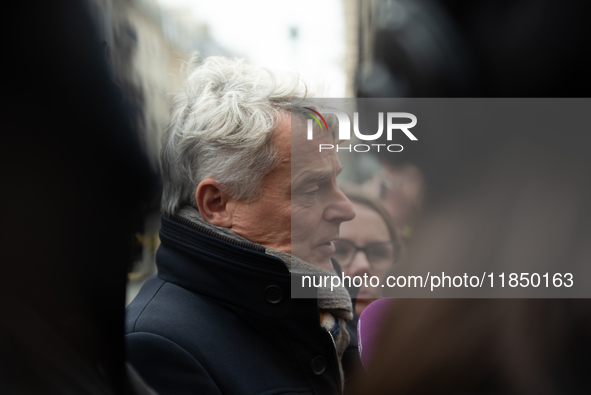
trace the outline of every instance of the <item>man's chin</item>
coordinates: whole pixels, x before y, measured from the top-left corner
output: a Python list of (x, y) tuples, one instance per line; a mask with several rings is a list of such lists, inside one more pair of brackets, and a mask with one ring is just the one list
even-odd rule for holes
[[(332, 273), (335, 271), (330, 258), (332, 254), (329, 255), (325, 254), (309, 254), (306, 256), (301, 255), (303, 254), (298, 254), (298, 251), (294, 248), (292, 254), (293, 255), (314, 266)], [(316, 250), (312, 252), (317, 252)]]
[(327, 271), (331, 273), (335, 272), (334, 271), (334, 267), (330, 259), (331, 258), (324, 260), (317, 263), (311, 263), (315, 266), (319, 268)]
[(334, 268), (329, 255), (328, 257), (322, 256), (324, 257), (316, 257), (316, 259), (312, 258), (307, 262), (314, 266), (332, 273), (334, 272)]

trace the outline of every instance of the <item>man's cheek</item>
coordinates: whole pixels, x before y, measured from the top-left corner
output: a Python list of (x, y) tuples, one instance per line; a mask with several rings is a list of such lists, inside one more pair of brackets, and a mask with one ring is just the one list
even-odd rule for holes
[(295, 224), (302, 216), (302, 213), (304, 209), (301, 205), (297, 204), (297, 202), (294, 202), (291, 206), (289, 211), (290, 217)]
[(306, 222), (306, 217), (303, 215), (301, 210), (296, 211), (292, 211), (290, 218), (291, 218), (290, 228), (292, 233), (292, 241), (305, 239), (306, 235), (310, 235), (314, 230), (312, 225)]

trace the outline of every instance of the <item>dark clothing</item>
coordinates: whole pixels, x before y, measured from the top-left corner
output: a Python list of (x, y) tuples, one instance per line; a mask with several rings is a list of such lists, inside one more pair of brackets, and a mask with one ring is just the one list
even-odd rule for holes
[[(349, 343), (342, 357), (342, 367), (344, 371), (345, 381), (346, 383), (357, 375), (366, 374), (361, 361), (358, 346), (358, 337), (357, 328), (359, 320), (359, 317), (355, 311), (356, 298), (360, 288), (352, 286), (347, 288), (352, 301), (352, 306), (353, 318), (347, 322), (346, 327), (350, 337)], [(333, 258), (331, 259), (336, 276), (341, 277), (342, 273), (342, 269), (337, 261)], [(345, 394), (349, 393), (346, 386), (345, 388)]]
[(177, 217), (170, 218), (162, 217), (161, 244), (157, 254), (158, 274), (148, 280), (127, 310), (126, 325), (126, 345), (128, 359), (149, 385), (162, 395), (203, 394), (280, 394), (295, 393), (334, 394), (340, 392), (340, 369), (330, 334), (320, 326), (318, 304), (316, 299), (294, 299), (290, 298), (291, 274), (282, 260), (264, 253), (264, 247), (253, 244), (237, 243), (218, 234), (206, 234)]
[(355, 313), (353, 319), (347, 322), (347, 329), (350, 335), (350, 340), (349, 345), (346, 350), (343, 356), (343, 368), (345, 372), (345, 377), (350, 378), (354, 374), (356, 370), (362, 369), (362, 366), (358, 348), (358, 337), (357, 328), (359, 320), (359, 316)]

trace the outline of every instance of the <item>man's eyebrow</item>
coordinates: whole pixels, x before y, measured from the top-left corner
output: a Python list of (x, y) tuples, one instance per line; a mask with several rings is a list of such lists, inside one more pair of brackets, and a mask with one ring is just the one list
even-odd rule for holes
[(303, 175), (304, 178), (300, 181), (296, 181), (295, 185), (293, 187), (297, 188), (302, 187), (307, 185), (324, 181), (330, 179), (334, 176), (338, 176), (342, 172), (343, 168), (341, 165), (336, 172), (332, 170), (320, 171), (314, 171), (306, 172), (310, 174)]

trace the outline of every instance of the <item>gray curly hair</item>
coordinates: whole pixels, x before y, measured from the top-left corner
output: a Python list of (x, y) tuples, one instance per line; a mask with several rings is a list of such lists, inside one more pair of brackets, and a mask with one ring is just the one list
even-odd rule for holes
[(230, 193), (234, 198), (252, 201), (260, 197), (262, 178), (279, 164), (277, 150), (271, 143), (272, 135), (282, 115), (291, 110), (293, 99), (305, 99), (307, 92), (305, 85), (295, 75), (281, 80), (268, 70), (257, 68), (247, 64), (243, 60), (209, 56), (200, 66), (195, 66), (194, 58), (189, 64), (182, 92), (174, 97), (170, 121), (164, 133), (161, 160), (163, 179), (162, 211), (167, 215), (175, 215), (185, 204), (197, 208), (195, 193), (200, 180), (211, 177), (219, 182), (222, 188)]

